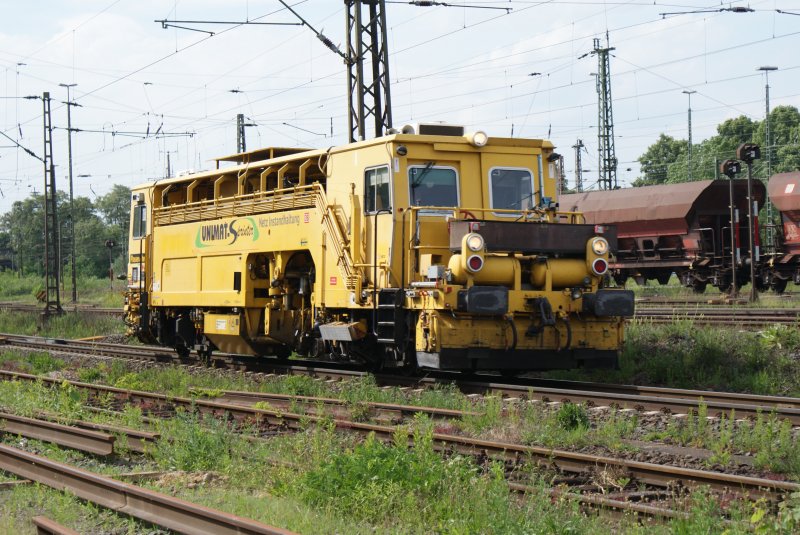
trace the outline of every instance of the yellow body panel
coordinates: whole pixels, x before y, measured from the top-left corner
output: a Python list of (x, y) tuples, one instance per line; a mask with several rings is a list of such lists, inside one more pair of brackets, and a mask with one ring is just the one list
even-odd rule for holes
[[(127, 321), (142, 338), (174, 346), (205, 344), (204, 337), (218, 347), (258, 354), (280, 348), (307, 352), (316, 339), (332, 352), (347, 353), (350, 342), (359, 354), (391, 348), (385, 355), (404, 355), (406, 341), (421, 354), (466, 349), (517, 352), (535, 360), (537, 352), (559, 353), (566, 350), (617, 351), (623, 336), (622, 318), (586, 316), (582, 295), (599, 291), (603, 280), (590, 272), (591, 262), (609, 255), (595, 255), (583, 240), (566, 255), (504, 247), (473, 252), (451, 243), (452, 222), (477, 221), (513, 230), (525, 241), (525, 225), (568, 226), (580, 220), (576, 214), (558, 213), (549, 203), (557, 194), (551, 143), (540, 140), (492, 138), (482, 147), (471, 146), (468, 137), (398, 134), (325, 150), (286, 149), (262, 152), (281, 156), (135, 187), (133, 205), (145, 208), (146, 229), (131, 230)], [(510, 207), (497, 203), (514, 187), (526, 192)], [(358, 336), (342, 337), (336, 325), (364, 325)], [(471, 254), (485, 260), (480, 270), (472, 273), (466, 263)], [(422, 206), (420, 200), (449, 203)]]

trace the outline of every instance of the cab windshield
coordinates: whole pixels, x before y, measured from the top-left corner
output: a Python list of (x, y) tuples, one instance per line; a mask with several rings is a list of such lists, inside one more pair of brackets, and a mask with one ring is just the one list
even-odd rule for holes
[(423, 166), (413, 166), (408, 169), (409, 177), (411, 206), (417, 206), (454, 207), (459, 205), (458, 186), (458, 177), (455, 169), (446, 167), (437, 167), (431, 164)]

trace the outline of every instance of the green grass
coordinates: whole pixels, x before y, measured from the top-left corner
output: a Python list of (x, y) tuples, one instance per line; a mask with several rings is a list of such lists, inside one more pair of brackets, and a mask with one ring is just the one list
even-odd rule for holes
[[(77, 279), (78, 304), (91, 304), (103, 307), (122, 307), (126, 282), (115, 280), (112, 289), (109, 279), (82, 276)], [(44, 278), (30, 275), (19, 277), (17, 273), (5, 271), (0, 273), (0, 301), (9, 301), (32, 304), (36, 302), (36, 293), (44, 289)], [(61, 292), (62, 304), (67, 304), (72, 294), (71, 281), (67, 280), (63, 291)]]
[(707, 420), (707, 408), (702, 404), (698, 411), (680, 420), (671, 420), (665, 430), (651, 433), (644, 438), (651, 440), (664, 440), (684, 446), (704, 448), (714, 452), (708, 463), (728, 464), (733, 454), (747, 452), (753, 456), (753, 465), (757, 468), (786, 474), (793, 480), (800, 480), (800, 450), (790, 422), (769, 414), (759, 414), (754, 421), (737, 423), (735, 413), (724, 415), (713, 425)]
[(800, 332), (797, 328), (778, 325), (769, 327), (759, 332), (698, 325), (688, 319), (668, 324), (651, 324), (647, 322), (634, 322), (626, 327), (625, 340), (618, 370), (575, 370), (548, 372), (545, 376), (556, 378), (699, 389), (705, 389), (796, 396), (800, 395), (800, 362), (796, 357), (800, 349)]
[[(660, 285), (654, 280), (649, 281), (645, 286), (640, 286), (630, 278), (626, 283), (625, 288), (633, 290), (637, 298), (649, 298), (654, 297), (674, 299), (688, 298), (693, 301), (698, 300), (714, 300), (724, 298), (728, 295), (709, 285), (704, 293), (700, 294), (694, 293), (692, 289), (682, 286), (674, 274), (667, 285)], [(786, 294), (776, 294), (772, 291), (760, 292), (758, 301), (754, 303), (741, 303), (736, 306), (749, 307), (790, 308), (800, 307), (800, 300), (788, 298)], [(739, 299), (747, 299), (750, 291), (750, 284), (741, 288), (738, 294)], [(789, 283), (786, 288), (786, 292), (796, 293), (800, 288), (793, 283)]]
[[(633, 519), (611, 520), (583, 514), (572, 501), (551, 498), (546, 477), (531, 467), (525, 472), (533, 489), (524, 499), (508, 492), (502, 465), (495, 464), (476, 465), (472, 458), (457, 455), (443, 456), (434, 451), (432, 437), (437, 425), (422, 417), (399, 431), (393, 444), (337, 432), (329, 420), (296, 433), (257, 439), (223, 421), (182, 413), (176, 418), (160, 421), (156, 428), (162, 437), (136, 465), (142, 468), (189, 471), (146, 486), (201, 504), (304, 533), (601, 533), (614, 532), (638, 534), (715, 532), (723, 513), (717, 501), (702, 493), (693, 494), (686, 507), (693, 512), (690, 519), (641, 528)], [(43, 512), (83, 532), (143, 533), (140, 525), (88, 506), (82, 506), (65, 494), (32, 486), (0, 492), (0, 533), (32, 533), (27, 523), (32, 515)], [(618, 440), (630, 431), (630, 418), (612, 418), (596, 429), (587, 426), (586, 413), (582, 406), (566, 404), (544, 415), (535, 405), (523, 404), (524, 410), (506, 415), (535, 441), (561, 446), (572, 440)], [(41, 409), (67, 416), (144, 429), (140, 409), (130, 408), (120, 415), (99, 415), (85, 409), (83, 394), (65, 384), (52, 388), (36, 382), (0, 382), (0, 405), (21, 414), (32, 414)], [(99, 459), (29, 440), (34, 449), (56, 460), (78, 464), (90, 470), (111, 475), (124, 471), (128, 463)], [(464, 424), (474, 430), (490, 430), (501, 406), (497, 400), (487, 400), (488, 417)], [(758, 519), (758, 526), (788, 525), (797, 509), (789, 507), (778, 516), (767, 514)], [(127, 377), (137, 377), (111, 366), (91, 372)], [(180, 376), (169, 374), (168, 384), (186, 385)], [(354, 390), (365, 396), (372, 391), (369, 385), (359, 384)], [(414, 431), (415, 445), (407, 447), (406, 429)], [(750, 510), (738, 514), (738, 518), (749, 518)], [(297, 388), (297, 380), (289, 382), (287, 388)], [(41, 362), (39, 356), (31, 355), (30, 362)], [(302, 383), (305, 392), (311, 385)], [(745, 532), (737, 528), (729, 533)]]
[(58, 316), (52, 316), (45, 321), (38, 312), (24, 312), (0, 310), (0, 332), (28, 335), (33, 335), (66, 339), (80, 338), (100, 335), (121, 334), (125, 333), (125, 326), (119, 317), (68, 312)]

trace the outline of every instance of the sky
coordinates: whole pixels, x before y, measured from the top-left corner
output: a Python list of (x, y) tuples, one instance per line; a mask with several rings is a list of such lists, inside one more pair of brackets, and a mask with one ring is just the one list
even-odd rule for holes
[[(74, 195), (95, 198), (108, 192), (115, 183), (130, 186), (165, 176), (168, 158), (173, 173), (213, 168), (213, 158), (236, 153), (236, 114), (245, 114), (247, 149), (272, 146), (322, 148), (348, 142), (346, 68), (341, 57), (330, 50), (278, 0), (34, 0), (27, 2), (0, 0), (0, 107), (0, 214), (44, 185), (43, 164), (17, 145), (43, 157), (43, 92), (50, 92), (57, 188), (68, 190), (67, 89), (76, 105), (71, 108)], [(549, 138), (564, 156), (568, 183), (574, 184), (575, 142), (583, 140), (584, 185), (590, 187), (597, 182), (597, 56), (592, 54), (595, 38), (612, 47), (610, 63), (618, 179), (623, 187), (639, 176), (638, 157), (663, 133), (685, 140), (688, 134), (687, 113), (691, 97), (693, 142), (713, 136), (718, 123), (742, 115), (761, 121), (765, 114), (765, 75), (758, 66), (779, 67), (769, 74), (770, 106), (800, 104), (800, 0), (756, 0), (723, 3), (711, 0), (537, 0), (456, 0), (423, 8), (406, 1), (386, 0), (393, 125), (441, 121), (500, 136)], [(342, 49), (346, 47), (345, 5), (342, 0), (286, 0), (298, 14)], [(163, 27), (159, 20), (292, 23), (284, 25), (172, 23), (190, 29)], [(745, 6), (753, 11), (730, 11)]]

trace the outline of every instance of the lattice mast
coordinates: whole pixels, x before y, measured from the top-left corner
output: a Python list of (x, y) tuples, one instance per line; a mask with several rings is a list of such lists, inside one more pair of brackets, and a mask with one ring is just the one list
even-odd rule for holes
[[(348, 84), (348, 103), (349, 137), (350, 142), (365, 140), (367, 123), (372, 118), (375, 128), (374, 137), (382, 136), (392, 125), (390, 88), (385, 5), (385, 0), (345, 0), (346, 8), (346, 30), (348, 41), (346, 56)], [(370, 68), (365, 69), (364, 61), (368, 57), (371, 61)], [(365, 18), (364, 5), (368, 7)]]
[(237, 114), (237, 153), (242, 153), (246, 152), (246, 142), (245, 129), (244, 114)]
[(611, 90), (611, 81), (609, 53), (616, 48), (608, 47), (608, 35), (606, 35), (607, 47), (601, 47), (599, 38), (594, 39), (594, 48), (591, 54), (598, 56), (598, 70), (596, 78), (596, 86), (598, 97), (598, 151), (599, 173), (598, 185), (599, 189), (609, 190), (617, 188), (617, 162), (614, 145), (614, 133)]
[(581, 139), (578, 139), (575, 145), (571, 146), (575, 151), (575, 186), (577, 192), (583, 192), (582, 164), (582, 150), (584, 149), (584, 145)]
[(59, 232), (57, 212), (56, 177), (53, 158), (51, 110), (49, 92), (44, 92), (42, 97), (43, 103), (44, 137), (44, 229), (45, 265), (45, 315), (58, 314), (63, 312), (60, 302), (60, 263)]

